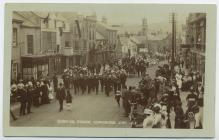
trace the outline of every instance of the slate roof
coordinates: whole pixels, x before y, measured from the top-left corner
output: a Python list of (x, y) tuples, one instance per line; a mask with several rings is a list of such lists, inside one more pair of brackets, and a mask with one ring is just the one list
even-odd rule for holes
[(40, 27), (40, 24), (35, 21), (31, 20), (30, 19), (31, 16), (34, 16), (29, 12), (22, 12), (24, 11), (20, 12), (21, 11), (17, 12), (13, 12), (13, 16), (12, 19), (22, 21), (22, 26), (33, 27)]
[(102, 34), (96, 31), (96, 40), (102, 40), (106, 39)]

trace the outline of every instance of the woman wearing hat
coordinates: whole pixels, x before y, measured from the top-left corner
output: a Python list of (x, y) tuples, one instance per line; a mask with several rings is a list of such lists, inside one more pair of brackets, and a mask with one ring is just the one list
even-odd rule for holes
[(152, 128), (153, 126), (154, 117), (153, 114), (154, 114), (152, 110), (148, 109), (146, 109), (145, 108), (144, 113), (146, 116), (143, 122), (143, 128)]
[(161, 128), (162, 117), (160, 112), (161, 108), (161, 105), (159, 104), (155, 104), (153, 108), (154, 113), (154, 117), (153, 124), (152, 128)]

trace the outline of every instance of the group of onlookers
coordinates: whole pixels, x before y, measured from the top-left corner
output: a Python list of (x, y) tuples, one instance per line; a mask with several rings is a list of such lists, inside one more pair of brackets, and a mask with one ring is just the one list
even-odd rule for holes
[(123, 89), (122, 93), (123, 105), (125, 111), (125, 115), (130, 117), (132, 123), (132, 127), (157, 128), (202, 128), (202, 121), (203, 111), (202, 113), (203, 103), (204, 87), (198, 76), (192, 80), (188, 90), (189, 93), (186, 98), (186, 105), (182, 105), (182, 96), (185, 96), (181, 89), (182, 87), (182, 77), (183, 77), (179, 71), (175, 71), (171, 76), (171, 71), (168, 65), (166, 63), (163, 67), (159, 66), (158, 70), (156, 71), (156, 75), (155, 79), (151, 79), (149, 75), (145, 74), (142, 79), (139, 83), (139, 87), (129, 87), (129, 89)]
[[(31, 80), (25, 80), (25, 81), (21, 79), (18, 82), (12, 81), (11, 88), (10, 100), (11, 104), (15, 103), (16, 102), (20, 102), (20, 116), (31, 113), (34, 113), (31, 111), (32, 105), (38, 107), (41, 105), (50, 103), (50, 101), (53, 95), (52, 94), (52, 88), (48, 79), (34, 80), (34, 78), (29, 79)], [(14, 116), (12, 110), (11, 113), (12, 117), (15, 118)]]

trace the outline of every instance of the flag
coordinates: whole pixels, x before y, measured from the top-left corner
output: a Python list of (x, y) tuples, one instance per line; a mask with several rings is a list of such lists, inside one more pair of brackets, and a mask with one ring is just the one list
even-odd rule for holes
[(75, 21), (77, 25), (78, 32), (79, 36), (79, 38), (81, 38), (81, 34), (79, 22), (80, 21), (76, 20)]
[(61, 37), (63, 32), (63, 31), (62, 27), (59, 27), (60, 35)]
[(46, 18), (44, 18), (43, 22), (46, 23), (48, 23), (49, 19), (49, 12)]

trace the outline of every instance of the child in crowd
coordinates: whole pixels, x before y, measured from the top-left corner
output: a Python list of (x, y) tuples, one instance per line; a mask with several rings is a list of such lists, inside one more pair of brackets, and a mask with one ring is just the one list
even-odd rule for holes
[(70, 90), (67, 90), (66, 102), (67, 104), (67, 110), (71, 111), (72, 101), (72, 96), (70, 92)]

